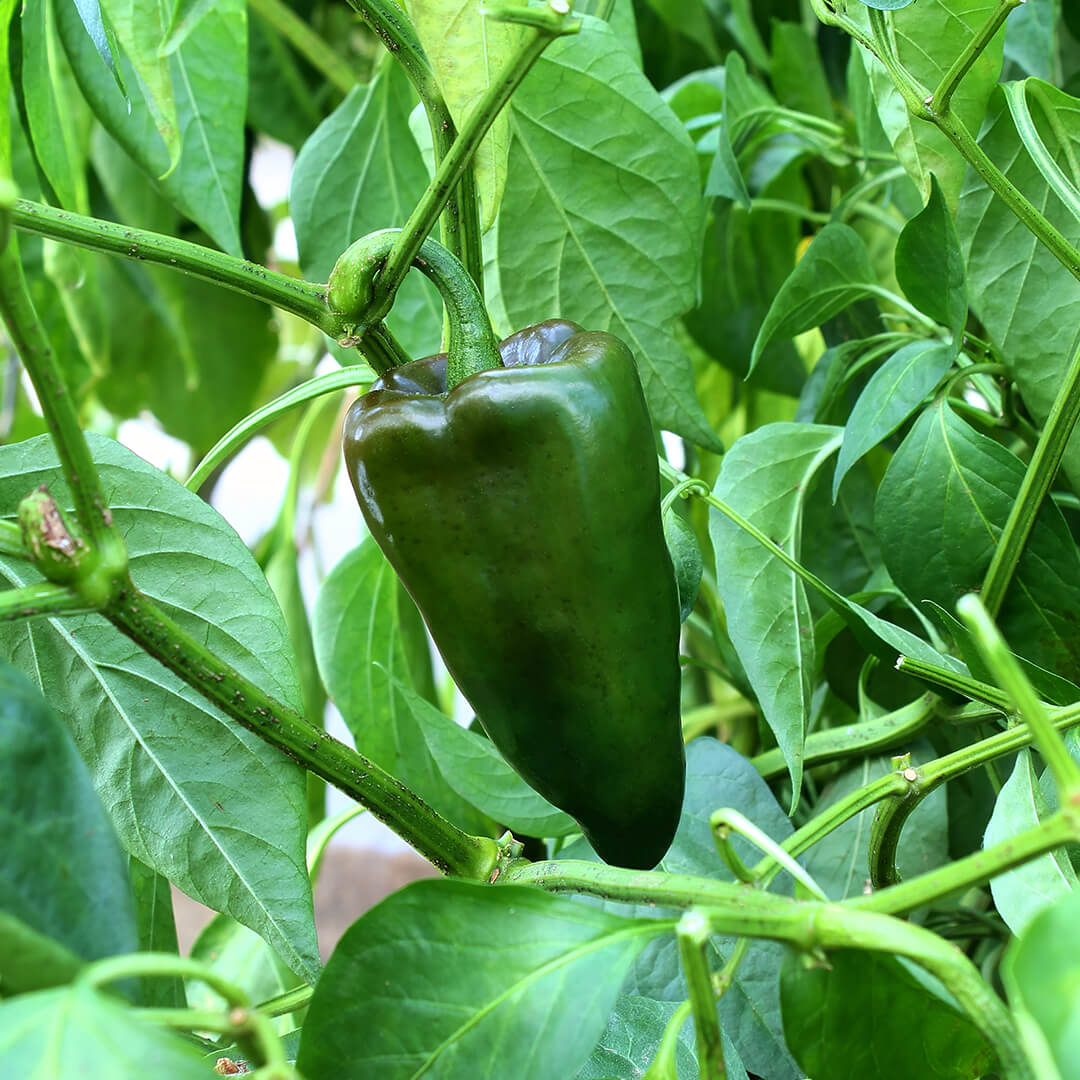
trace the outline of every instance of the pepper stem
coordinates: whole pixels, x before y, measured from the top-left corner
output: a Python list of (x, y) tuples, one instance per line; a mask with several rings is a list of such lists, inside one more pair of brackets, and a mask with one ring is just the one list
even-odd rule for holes
[[(479, 290), (459, 260), (437, 242), (428, 237), (411, 263), (435, 284), (447, 309), (449, 329), (447, 376), (447, 390), (451, 389), (464, 379), (481, 371), (502, 366), (497, 341)], [(401, 230), (388, 229), (369, 234), (351, 244), (339, 258), (330, 276), (328, 298), (330, 309), (348, 322), (353, 321), (351, 337), (358, 340), (387, 314), (375, 306), (375, 282)]]

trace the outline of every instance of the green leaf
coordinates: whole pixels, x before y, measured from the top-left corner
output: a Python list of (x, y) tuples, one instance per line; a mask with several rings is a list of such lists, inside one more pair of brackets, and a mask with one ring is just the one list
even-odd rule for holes
[[(198, 900), (233, 916), (266, 938), (294, 970), (313, 981), (320, 969), (304, 855), (306, 813), (303, 772), (271, 746), (224, 717), (197, 692), (143, 652), (99, 615), (6, 625), (0, 633), (0, 654), (32, 677), (69, 726), (126, 849)], [(240, 672), (291, 707), (300, 708), (294, 658), (284, 622), (263, 575), (234, 531), (202, 500), (116, 442), (91, 435), (91, 447), (113, 517), (127, 544), (133, 581), (186, 629)], [(13, 508), (27, 491), (46, 482), (62, 508), (71, 502), (47, 437), (0, 448), (0, 505)], [(23, 561), (3, 560), (3, 574), (13, 587), (38, 579)]]
[[(798, 803), (802, 772), (802, 748), (811, 707), (815, 661), (813, 622), (803, 582), (752, 537), (714, 510), (710, 512), (710, 533), (716, 560), (717, 590), (723, 604), (728, 632), (786, 762), (793, 783), (793, 805)], [(769, 424), (739, 439), (724, 456), (713, 494), (739, 512), (798, 560), (801, 542), (801, 520), (806, 494), (814, 477), (840, 445), (841, 432), (838, 428), (803, 424)]]
[[(1036, 916), (1006, 952), (1001, 969), (1010, 1003), (1015, 1013), (1022, 1013), (1036, 1030), (1041, 1045), (1059, 1072), (1060, 1080), (1080, 1080), (1080, 893), (1073, 892), (1063, 897)], [(1049, 1069), (1038, 1074), (1051, 1080)], [(1022, 1028), (1027, 1043), (1029, 1033)]]
[(835, 950), (828, 953), (827, 965), (807, 970), (801, 955), (790, 950), (784, 964), (781, 985), (785, 1034), (800, 1065), (816, 1080), (965, 1080), (994, 1071), (995, 1056), (972, 1020), (923, 986), (894, 956), (867, 951)]
[(401, 629), (403, 621), (420, 619), (413, 604), (398, 587), (396, 575), (372, 538), (368, 537), (336, 565), (320, 589), (313, 614), (312, 631), (317, 662), (327, 689), (357, 743), (372, 760), (413, 789), (462, 828), (486, 832), (484, 818), (457, 793), (440, 772), (412, 706), (398, 690), (396, 683), (413, 684)]
[(958, 344), (966, 320), (968, 307), (964, 263), (955, 226), (936, 178), (931, 173), (929, 197), (925, 208), (906, 224), (897, 241), (895, 253), (895, 268), (897, 280), (909, 300), (921, 311), (949, 329)]
[(499, 283), (507, 314), (514, 325), (528, 325), (560, 314), (591, 330), (607, 330), (624, 340), (634, 352), (652, 417), (657, 424), (713, 449), (719, 445), (704, 417), (695, 394), (690, 363), (671, 335), (672, 320), (695, 305), (703, 210), (698, 184), (696, 154), (682, 126), (604, 24), (587, 18), (580, 34), (553, 42), (513, 98), (509, 175), (514, 179), (505, 192), (498, 230)]
[[(654, 1058), (666, 1027), (679, 1005), (673, 1002), (660, 1002), (648, 998), (620, 995), (608, 1020), (608, 1024), (597, 1045), (574, 1080), (639, 1080)], [(686, 1022), (681, 1029), (676, 1047), (677, 1080), (694, 1080), (698, 1076), (692, 1023)], [(725, 1039), (724, 1056), (729, 1080), (745, 1080), (745, 1070), (732, 1069), (734, 1062), (728, 1053), (729, 1045)]]
[[(792, 834), (792, 824), (753, 765), (730, 746), (707, 736), (693, 740), (687, 747), (687, 780), (683, 812), (675, 839), (658, 870), (732, 881), (731, 873), (718, 856), (709, 823), (712, 813), (722, 805), (739, 811), (780, 844)], [(784, 1043), (781, 1028), (778, 977), (783, 951), (779, 945), (760, 940), (752, 943), (735, 973), (731, 987), (719, 1001), (720, 1026), (737, 1040), (739, 1054), (748, 1069), (771, 1080), (796, 1080), (801, 1076)], [(666, 935), (647, 944), (623, 986), (623, 993), (664, 1001), (682, 1002), (687, 997), (675, 937)], [(634, 906), (589, 900), (617, 914), (653, 918), (676, 915), (645, 904)], [(710, 965), (717, 971), (731, 955), (735, 938), (710, 938)], [(583, 839), (561, 853), (564, 857), (597, 859)], [(755, 863), (758, 854), (749, 844), (736, 836), (732, 841), (744, 861)], [(782, 879), (775, 888), (782, 892), (786, 887)]]
[[(970, 428), (944, 401), (925, 410), (894, 455), (880, 485), (875, 506), (875, 522), (886, 565), (895, 584), (916, 604), (928, 599), (951, 611), (961, 594), (978, 590), (1025, 473), (1024, 465), (1004, 447)], [(1018, 653), (1036, 664), (1075, 681), (1080, 675), (1080, 632), (1074, 616), (1080, 608), (1080, 555), (1059, 509), (1048, 499), (1040, 510), (997, 620), (1006, 639)]]
[(674, 509), (670, 509), (662, 516), (665, 540), (674, 568), (679, 597), (681, 621), (685, 622), (692, 611), (696, 601), (703, 573), (703, 557), (693, 526)]
[[(170, 885), (168, 879), (128, 854), (127, 860), (135, 903), (139, 951), (179, 953), (176, 926)], [(136, 1002), (140, 1007), (187, 1008), (183, 982), (179, 976), (163, 977), (146, 977), (140, 978)]]
[(115, 998), (90, 988), (78, 985), (68, 988), (23, 995), (0, 1004), (0, 1059), (8, 1076), (40, 1080), (65, 1080), (76, 1077), (107, 1077), (111, 1080), (144, 1080), (149, 1072), (174, 1080), (208, 1080), (208, 1068), (197, 1048), (169, 1031), (141, 1020), (136, 1012), (119, 1004)]
[[(1077, 877), (1067, 854), (1054, 850), (990, 880), (990, 889), (998, 912), (1014, 934), (1021, 935), (1038, 914), (1057, 900), (1077, 890)], [(1011, 775), (999, 793), (984, 838), (985, 848), (1010, 840), (1022, 831), (1036, 827), (1049, 811), (1035, 778), (1030, 750), (1024, 749), (1018, 755)]]
[(83, 965), (83, 960), (60, 942), (49, 936), (36, 930), (15, 916), (0, 909), (0, 989), (8, 996), (66, 984), (76, 976)]
[(104, 17), (115, 33), (118, 42), (138, 79), (127, 81), (127, 86), (139, 86), (143, 99), (168, 153), (168, 167), (170, 171), (176, 167), (182, 150), (177, 109), (168, 59), (159, 53), (159, 47), (167, 32), (170, 20), (170, 5), (164, 0), (102, 0)]
[(1006, 22), (1006, 33), (1004, 47), (1005, 58), (1019, 65), (1025, 74), (1044, 79), (1052, 79), (1056, 61), (1057, 47), (1056, 25), (1060, 8), (1060, 0), (1026, 0), (1022, 6), (1012, 12)]
[(794, 22), (773, 21), (772, 26), (770, 80), (778, 99), (785, 107), (830, 120), (834, 120), (833, 96), (817, 43), (804, 26)]
[[(862, 895), (868, 874), (868, 844), (875, 808), (871, 807), (845, 822), (812, 846), (803, 857), (804, 867), (833, 901)], [(920, 803), (902, 834), (897, 855), (897, 865), (905, 881), (949, 862), (948, 838), (948, 820), (945, 792), (942, 788), (933, 792)], [(843, 773), (827, 787), (814, 810), (819, 813), (848, 795), (890, 771), (890, 764), (887, 758), (867, 759)], [(923, 753), (912, 755), (918, 761), (932, 759), (935, 755), (931, 746), (925, 745)]]
[(303, 1031), (297, 1067), (308, 1076), (331, 1074), (344, 1080), (378, 1075), (383, 1080), (412, 1077), (421, 1072), (433, 1079), (498, 1074), (511, 1059), (514, 1080), (535, 1080), (574, 1075), (600, 1037), (626, 971), (647, 940), (669, 928), (661, 923), (623, 919), (575, 902), (523, 887), (492, 888), (449, 879), (427, 879), (401, 890), (361, 917), (339, 942), (315, 991)]
[(751, 355), (750, 370), (754, 369), (765, 347), (775, 340), (789, 338), (820, 325), (857, 300), (871, 294), (876, 287), (876, 278), (865, 243), (856, 231), (849, 226), (834, 222), (827, 225), (818, 233), (774, 298), (754, 342)]
[[(134, 951), (137, 946), (134, 905), (126, 861), (85, 766), (65, 725), (21, 672), (0, 662), (0, 859), (5, 871), (0, 877), (0, 910), (14, 916), (34, 930), (51, 937), (85, 960)], [(20, 989), (10, 985), (0, 958), (0, 978), (6, 991)]]
[(165, 58), (178, 48), (206, 14), (214, 8), (220, 0), (175, 0), (167, 33), (160, 43), (159, 54)]
[[(961, 193), (957, 226), (966, 254), (972, 307), (1006, 362), (1026, 405), (1038, 423), (1044, 422), (1080, 339), (1080, 283), (988, 189), (984, 182), (972, 174)], [(1049, 186), (1025, 150), (1012, 121), (1002, 93), (998, 92), (992, 101), (980, 142), (983, 149), (1071, 243), (1080, 244), (1080, 222), (1050, 194)], [(1074, 184), (1080, 185), (1076, 164), (1080, 150), (1080, 100), (1032, 79), (1039, 92), (1031, 97), (1032, 114), (1043, 143)], [(1075, 433), (1068, 443), (1063, 468), (1074, 487), (1080, 486), (1080, 439)]]
[[(98, 120), (148, 175), (179, 212), (198, 224), (225, 252), (242, 255), (239, 222), (244, 163), (244, 125), (247, 89), (247, 24), (244, 0), (219, 0), (215, 8), (203, 18), (184, 43), (169, 59), (179, 130), (184, 132), (184, 146), (179, 162), (171, 172), (169, 152), (142, 97), (127, 98), (87, 33), (74, 3), (60, 3), (56, 12), (58, 32), (80, 88)], [(137, 85), (136, 74), (125, 57), (116, 58), (125, 86)]]
[[(297, 238), (302, 273), (308, 280), (327, 281), (338, 256), (352, 241), (377, 229), (403, 225), (426, 187), (429, 178), (420, 153), (409, 132), (408, 119), (413, 100), (410, 83), (398, 64), (384, 64), (370, 85), (355, 88), (329, 117), (321, 123), (301, 149), (292, 173), (289, 201)], [(403, 282), (387, 321), (410, 356), (424, 356), (439, 352), (442, 329), (442, 307), (435, 289), (416, 271)]]
[(490, 740), (461, 726), (435, 706), (395, 680), (393, 688), (409, 709), (443, 778), (465, 800), (488, 816), (516, 833), (539, 837), (561, 837), (579, 833), (581, 829), (574, 820), (550, 803), (526, 784), (503, 758)]
[[(479, 0), (407, 0), (405, 5), (455, 124), (459, 129), (472, 110), (520, 47), (528, 32), (521, 24), (498, 21), (487, 17)], [(496, 217), (506, 180), (510, 133), (509, 109), (504, 109), (494, 120), (473, 158), (473, 165), (480, 202), (483, 229), (489, 229)]]
[(909, 343), (898, 350), (875, 372), (857, 399), (847, 422), (833, 480), (833, 499), (837, 496), (841, 483), (851, 467), (908, 419), (952, 367), (956, 353), (955, 346), (927, 340)]
[[(931, 93), (953, 62), (997, 7), (997, 0), (972, 0), (961, 5), (948, 0), (920, 0), (890, 18), (899, 61)], [(869, 76), (880, 120), (899, 159), (926, 198), (932, 173), (937, 176), (949, 209), (954, 211), (964, 178), (965, 161), (949, 140), (933, 125), (913, 119), (883, 66), (863, 49), (857, 51)], [(972, 132), (978, 132), (1001, 69), (1004, 31), (1000, 29), (963, 77), (951, 99), (950, 110)]]
[(71, 70), (57, 41), (57, 0), (41, 0), (26, 7), (19, 24), (22, 46), (22, 98), (25, 103), (26, 121), (36, 160), (61, 206), (83, 213), (90, 213), (85, 171), (91, 116), (73, 80)]

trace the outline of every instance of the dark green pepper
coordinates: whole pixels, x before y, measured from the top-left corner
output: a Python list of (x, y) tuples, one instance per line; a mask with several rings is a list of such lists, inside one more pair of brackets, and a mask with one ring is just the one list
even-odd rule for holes
[(680, 721), (679, 607), (674, 576), (662, 529), (655, 443), (633, 357), (617, 338), (552, 320), (520, 331), (498, 346), (503, 366), (470, 374), (447, 393), (445, 355), (409, 362), (385, 374), (354, 404), (346, 420), (344, 442), (348, 470), (369, 529), (414, 598), (453, 677), (502, 755), (532, 787), (575, 818), (602, 859), (632, 868), (652, 868), (673, 839), (682, 804), (685, 767)]

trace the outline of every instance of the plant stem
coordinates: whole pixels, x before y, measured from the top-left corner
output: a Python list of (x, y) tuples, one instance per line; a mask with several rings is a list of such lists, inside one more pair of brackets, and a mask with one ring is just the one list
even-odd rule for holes
[[(424, 107), (432, 134), (436, 165), (444, 159), (455, 141), (456, 127), (413, 27), (404, 13), (392, 0), (346, 0), (364, 20), (405, 71)], [(457, 191), (450, 194), (441, 222), (441, 243), (460, 259), (480, 289), (483, 285), (483, 257), (475, 180), (471, 169), (461, 176)]]
[(75, 403), (66, 385), (62, 371), (31, 299), (19, 257), (16, 239), (12, 234), (0, 255), (0, 310), (13, 344), (23, 363), (36, 392), (66, 480), (70, 488), (78, 521), (92, 547), (114, 539), (111, 517), (94, 462), (80, 425)]
[[(581, 22), (566, 23), (564, 15), (554, 16), (547, 25), (536, 24), (533, 32), (504, 66), (466, 118), (455, 140), (439, 163), (435, 174), (398, 236), (377, 279), (373, 317), (383, 318), (389, 310), (396, 292), (456, 186), (470, 168), (473, 157), (489, 128), (546, 47), (557, 37), (577, 31)], [(537, 17), (548, 13), (537, 9)]]
[(12, 210), (12, 222), (17, 229), (82, 247), (172, 268), (263, 301), (296, 315), (334, 337), (339, 336), (341, 329), (326, 306), (326, 287), (295, 279), (242, 259), (184, 240), (81, 215), (20, 199)]
[(991, 616), (997, 615), (1039, 511), (1061, 463), (1070, 437), (1080, 416), (1080, 348), (1074, 355), (1053, 403), (1048, 418), (1036, 445), (983, 581), (979, 597)]
[(1080, 829), (1074, 811), (1060, 811), (1047, 818), (1038, 825), (992, 847), (954, 861), (936, 870), (874, 892), (870, 895), (852, 898), (843, 902), (844, 906), (898, 915), (926, 906), (954, 893), (980, 885), (1039, 856), (1080, 838)]
[(724, 1061), (722, 1042), (716, 1007), (716, 1000), (709, 971), (708, 948), (710, 937), (710, 927), (704, 915), (699, 910), (690, 910), (681, 918), (676, 928), (676, 934), (681, 964), (686, 981), (694, 1021), (699, 1072), (699, 1080), (726, 1080), (727, 1074)]
[(21, 529), (16, 523), (5, 521), (0, 521), (0, 555), (7, 555), (29, 560), (30, 556), (24, 543)]
[(1011, 702), (1007, 695), (996, 687), (945, 668), (906, 656), (899, 656), (895, 665), (897, 671), (934, 686), (935, 688), (960, 694), (972, 700), (982, 702), (1006, 712), (1010, 708)]
[(62, 614), (82, 613), (92, 610), (85, 599), (70, 587), (50, 582), (42, 582), (0, 592), (0, 622)]
[(745, 882), (752, 882), (758, 877), (758, 869), (748, 870), (729, 842), (730, 832), (736, 832), (766, 854), (765, 864), (774, 862), (787, 871), (797, 883), (802, 885), (806, 892), (815, 899), (826, 901), (827, 896), (805, 869), (780, 845), (735, 809), (726, 808), (715, 811), (710, 817), (710, 828), (722, 854), (736, 878)]
[(348, 63), (319, 35), (282, 0), (248, 0), (248, 6), (274, 28), (302, 56), (333, 85), (347, 95), (357, 83), (357, 77)]
[(970, 38), (943, 77), (927, 102), (941, 115), (949, 112), (952, 96), (960, 82), (978, 58), (989, 45), (1009, 14), (1026, 0), (999, 0), (998, 6), (976, 33)]
[(108, 983), (126, 978), (165, 977), (179, 976), (201, 981), (233, 1007), (247, 1007), (249, 1003), (248, 995), (242, 988), (226, 979), (218, 972), (206, 965), (191, 958), (163, 952), (144, 952), (108, 957), (83, 967), (76, 981), (82, 985), (98, 988)]
[(102, 611), (114, 625), (229, 716), (366, 807), (444, 873), (485, 882), (498, 858), (499, 848), (492, 838), (470, 836), (445, 819), (411, 790), (364, 756), (311, 724), (232, 669), (128, 582)]
[[(811, 733), (806, 740), (804, 750), (804, 767), (808, 767), (853, 756), (864, 756), (873, 752), (895, 746), (911, 738), (924, 728), (934, 714), (936, 699), (932, 694), (927, 694), (898, 709), (871, 720)], [(779, 747), (753, 757), (752, 764), (765, 779), (787, 772)]]
[(1046, 706), (1039, 698), (1030, 682), (1009, 650), (990, 616), (977, 597), (970, 594), (958, 601), (957, 612), (968, 627), (984, 662), (1015, 704), (1019, 713), (1026, 722), (1034, 743), (1047, 764), (1063, 799), (1073, 792), (1080, 792), (1080, 768), (1071, 756), (1061, 736), (1051, 721)]

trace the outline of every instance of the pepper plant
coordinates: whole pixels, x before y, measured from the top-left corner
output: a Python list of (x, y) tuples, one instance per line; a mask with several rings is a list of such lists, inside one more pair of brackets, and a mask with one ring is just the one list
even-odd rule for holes
[[(0, 1062), (5, 1076), (459, 1077), (834, 1080), (936, 1076), (1063, 1080), (1080, 1076), (1080, 742), (1080, 87), (1080, 16), (1074, 0), (612, 0), (491, 7), (455, 0), (26, 0), (0, 0), (0, 81), (11, 107), (0, 127), (0, 310), (11, 346), (0, 413), (0, 808)], [(349, 454), (373, 526), (304, 600), (298, 569), (305, 520), (341, 467), (342, 400), (372, 385), (403, 387), (445, 337), (451, 371), (420, 387), (441, 409), (506, 360), (565, 322), (613, 336), (634, 409), (596, 419), (590, 389), (552, 392), (577, 417), (557, 446), (532, 429), (545, 380), (473, 435), (487, 466), (478, 492), (460, 461), (411, 436)], [(325, 818), (325, 783), (381, 819), (440, 870), (359, 916), (323, 965), (313, 928), (311, 880), (342, 817)], [(209, 503), (223, 468), (259, 432), (290, 461), (278, 521), (250, 551)], [(151, 467), (117, 438), (140, 415), (191, 448), (186, 476)], [(259, 206), (251, 166), (271, 139), (296, 150), (286, 205)], [(178, 955), (169, 883), (220, 912), (186, 957)], [(455, 723), (412, 592), (481, 724)], [(428, 550), (405, 559), (389, 519), (430, 533)], [(633, 570), (605, 593), (587, 568), (607, 556)], [(327, 698), (340, 709), (356, 749), (323, 730)], [(270, 242), (286, 214), (296, 233), (298, 262)], [(407, 500), (430, 457), (429, 515)], [(679, 708), (674, 708), (675, 593), (681, 607)], [(583, 476), (575, 502), (559, 486), (571, 472)]]

